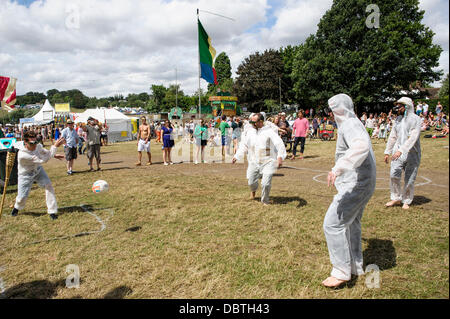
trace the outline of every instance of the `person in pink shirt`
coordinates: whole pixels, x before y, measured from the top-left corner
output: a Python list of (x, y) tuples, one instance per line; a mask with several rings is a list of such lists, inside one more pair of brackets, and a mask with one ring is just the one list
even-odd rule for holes
[(304, 113), (301, 109), (298, 113), (298, 116), (293, 125), (293, 137), (295, 137), (293, 149), (293, 155), (291, 156), (291, 160), (295, 159), (297, 149), (297, 145), (300, 143), (300, 159), (303, 159), (304, 148), (306, 137), (308, 133), (309, 129), (309, 121), (304, 117)]

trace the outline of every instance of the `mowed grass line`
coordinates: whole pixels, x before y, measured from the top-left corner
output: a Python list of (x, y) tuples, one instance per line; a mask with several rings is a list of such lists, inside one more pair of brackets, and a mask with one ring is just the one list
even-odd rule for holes
[[(246, 164), (175, 165), (167, 167), (157, 164), (150, 167), (133, 167), (137, 158), (135, 142), (116, 144), (103, 148), (103, 172), (81, 172), (67, 177), (63, 163), (53, 160), (44, 166), (55, 186), (59, 207), (73, 207), (62, 213), (56, 223), (47, 217), (43, 189), (32, 189), (26, 210), (16, 218), (8, 217), (8, 206), (14, 202), (15, 193), (9, 192), (1, 222), (0, 276), (4, 280), (6, 297), (63, 298), (102, 298), (109, 296), (132, 298), (448, 298), (448, 189), (430, 186), (416, 187), (416, 194), (423, 199), (406, 213), (400, 208), (386, 209), (382, 206), (389, 198), (388, 190), (376, 190), (364, 213), (362, 231), (365, 264), (377, 264), (380, 268), (381, 288), (367, 289), (364, 275), (350, 287), (335, 291), (322, 288), (320, 282), (328, 276), (331, 267), (322, 227), (324, 215), (336, 191), (312, 180), (319, 171), (328, 171), (334, 164), (335, 142), (307, 141), (304, 161), (288, 161), (284, 164), (300, 169), (280, 169), (274, 178), (271, 196), (276, 204), (265, 208), (257, 201), (248, 201), (249, 192), (245, 175)], [(448, 140), (422, 139), (423, 157), (419, 173), (440, 184), (448, 183)], [(94, 218), (76, 207), (81, 204), (90, 205), (92, 211), (108, 225), (105, 231), (87, 236), (30, 244), (35, 241), (100, 229), (100, 225)], [(81, 284), (79, 289), (65, 289), (66, 267), (70, 263), (80, 267)], [(378, 176), (388, 177), (389, 167), (382, 162), (384, 142), (373, 143), (377, 161)], [(92, 182), (104, 178), (110, 185), (110, 192), (103, 194), (93, 194), (90, 190)], [(162, 162), (161, 146), (152, 144), (153, 163)], [(75, 162), (75, 171), (84, 171), (88, 169), (86, 157), (82, 157)], [(388, 187), (388, 180), (379, 180), (380, 187)]]

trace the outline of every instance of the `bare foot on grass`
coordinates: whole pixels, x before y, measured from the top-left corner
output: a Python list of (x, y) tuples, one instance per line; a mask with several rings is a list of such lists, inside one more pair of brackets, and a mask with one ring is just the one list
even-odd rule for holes
[(332, 276), (330, 276), (321, 283), (326, 287), (331, 288), (337, 288), (346, 282), (348, 281), (338, 279)]
[(386, 207), (390, 207), (397, 206), (401, 204), (401, 201), (397, 200), (393, 200), (385, 204)]

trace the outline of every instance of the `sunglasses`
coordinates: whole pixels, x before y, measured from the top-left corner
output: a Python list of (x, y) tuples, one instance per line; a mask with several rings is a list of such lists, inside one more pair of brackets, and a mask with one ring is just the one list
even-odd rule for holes
[(39, 143), (36, 141), (28, 141), (26, 143), (30, 144), (31, 145), (35, 145)]

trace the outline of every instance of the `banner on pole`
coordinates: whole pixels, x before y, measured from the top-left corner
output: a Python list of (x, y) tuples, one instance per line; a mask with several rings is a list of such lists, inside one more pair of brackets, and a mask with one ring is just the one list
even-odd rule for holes
[(70, 111), (70, 103), (56, 103), (55, 106), (55, 111), (58, 113), (69, 113)]
[(21, 124), (30, 123), (34, 123), (34, 118), (20, 118), (19, 123)]

